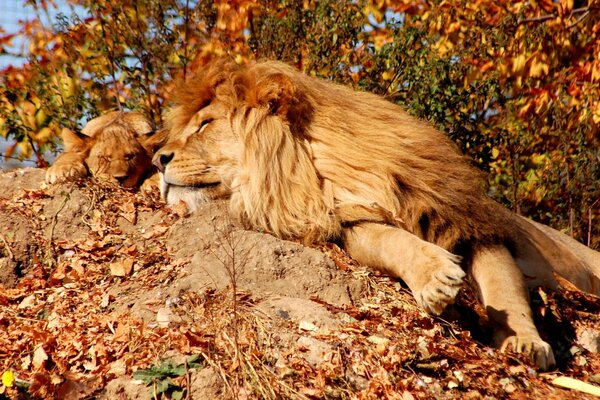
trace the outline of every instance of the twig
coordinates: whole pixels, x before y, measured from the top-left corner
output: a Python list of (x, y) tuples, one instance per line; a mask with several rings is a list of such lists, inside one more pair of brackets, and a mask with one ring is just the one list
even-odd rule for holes
[(587, 246), (590, 247), (591, 245), (592, 226), (593, 216), (593, 209), (596, 204), (600, 199), (597, 199), (589, 206), (588, 211), (588, 223), (587, 242)]
[(53, 255), (56, 259), (56, 250), (54, 245), (54, 241), (53, 239), (55, 227), (57, 223), (59, 214), (63, 209), (66, 205), (70, 199), (70, 193), (67, 193), (63, 192), (64, 196), (63, 202), (52, 218), (49, 240)]
[(200, 355), (214, 368), (216, 369), (220, 377), (223, 382), (231, 392), (233, 394), (235, 393), (234, 389), (228, 379), (227, 376), (220, 363), (217, 363), (213, 360), (208, 357), (204, 352), (200, 351)]
[(189, 0), (186, 0), (184, 16), (184, 38), (183, 43), (184, 49), (183, 72), (183, 77), (184, 81), (186, 80), (188, 57), (188, 51), (189, 29)]
[(9, 257), (11, 261), (15, 261), (14, 253), (12, 252), (11, 248), (8, 243), (5, 237), (1, 232), (0, 234), (0, 238), (2, 241), (5, 247)]
[[(135, 1), (134, 6), (136, 18), (136, 24), (137, 34), (133, 32), (133, 30), (129, 24), (126, 25), (130, 27), (130, 32), (133, 33), (133, 37), (138, 38), (137, 42), (138, 46), (137, 48), (133, 50), (136, 54), (141, 63), (142, 67), (140, 71), (144, 81), (144, 85), (143, 89), (147, 94), (148, 110), (151, 120), (155, 122), (154, 110), (152, 105), (151, 87), (149, 73), (148, 60), (150, 52), (147, 47), (147, 43), (144, 30), (140, 24), (141, 19), (137, 1)], [(121, 8), (123, 15), (127, 15), (122, 5)]]
[(185, 367), (186, 385), (187, 387), (186, 392), (185, 399), (191, 399), (191, 377), (190, 370), (189, 370), (187, 358), (186, 358), (184, 363)]
[(92, 197), (90, 201), (90, 204), (87, 210), (82, 214), (80, 218), (83, 223), (89, 227), (91, 227), (92, 224), (85, 219), (92, 210), (96, 204), (96, 193), (92, 187), (88, 185), (87, 187), (91, 190), (92, 194)]
[(113, 47), (108, 45), (107, 35), (105, 28), (105, 23), (104, 19), (98, 11), (97, 18), (100, 22), (101, 30), (102, 32), (103, 42), (106, 43), (106, 49), (108, 53), (108, 59), (110, 68), (110, 72), (113, 82), (115, 92), (116, 96), (116, 100), (119, 111), (123, 111), (122, 105), (120, 101), (120, 92), (118, 84), (115, 73), (114, 58), (114, 51)]
[(590, 11), (588, 10), (583, 14), (574, 22), (565, 28), (570, 29), (572, 28), (578, 24), (590, 14)]
[[(542, 22), (550, 19), (554, 19), (558, 17), (558, 15), (554, 13), (553, 14), (549, 14), (536, 17), (526, 18), (522, 19), (518, 21), (518, 25), (520, 25), (524, 23), (533, 22)], [(579, 8), (572, 10), (571, 15), (577, 14), (584, 13), (586, 14), (590, 12), (590, 8), (591, 7), (588, 6)]]
[(4, 312), (9, 313), (12, 318), (24, 321), (34, 322), (35, 323), (44, 322), (44, 320), (40, 319), (31, 318), (25, 317), (20, 316), (19, 313), (6, 306), (0, 306), (0, 309)]

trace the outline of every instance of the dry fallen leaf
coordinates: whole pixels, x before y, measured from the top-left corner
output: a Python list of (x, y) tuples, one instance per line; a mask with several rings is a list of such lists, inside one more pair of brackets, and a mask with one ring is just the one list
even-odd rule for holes
[(125, 277), (130, 275), (132, 271), (133, 267), (133, 259), (128, 258), (126, 259), (117, 261), (110, 264), (110, 272), (112, 276), (116, 276)]
[(600, 387), (572, 378), (563, 376), (562, 377), (558, 377), (552, 380), (552, 384), (556, 386), (574, 390), (585, 393), (600, 397)]
[(102, 295), (102, 296), (100, 304), (100, 307), (105, 308), (109, 305), (111, 298), (110, 294), (106, 293)]
[(33, 307), (35, 304), (35, 294), (32, 294), (24, 298), (18, 306), (19, 309), (23, 309)]
[(190, 211), (189, 207), (187, 205), (184, 201), (179, 201), (177, 204), (171, 207), (175, 214), (182, 218), (188, 215), (189, 215)]
[(156, 225), (150, 231), (143, 234), (143, 238), (148, 239), (149, 239), (160, 236), (166, 232), (168, 231), (169, 227), (166, 226)]
[(174, 322), (181, 322), (181, 318), (175, 314), (174, 314), (170, 308), (166, 307), (162, 308), (161, 308), (157, 311), (156, 320), (160, 328), (161, 327), (168, 327), (169, 323)]
[(44, 364), (48, 359), (48, 355), (47, 354), (44, 350), (42, 346), (40, 346), (34, 351), (32, 363), (35, 368), (38, 369), (42, 368)]

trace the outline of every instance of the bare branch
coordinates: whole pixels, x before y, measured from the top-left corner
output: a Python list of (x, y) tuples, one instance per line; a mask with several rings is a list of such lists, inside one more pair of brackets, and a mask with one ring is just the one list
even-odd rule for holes
[(589, 9), (588, 11), (587, 11), (583, 14), (574, 22), (568, 26), (567, 25), (567, 29), (570, 29), (577, 25), (587, 17), (590, 13)]
[[(518, 26), (524, 23), (535, 22), (541, 22), (552, 19), (558, 18), (558, 14), (552, 13), (554, 14), (549, 14), (536, 17), (526, 18), (522, 19), (518, 21)], [(585, 18), (585, 14), (589, 14), (590, 10), (595, 8), (587, 6), (582, 8), (573, 9), (570, 16), (583, 13)], [(573, 24), (567, 28), (570, 28), (578, 23), (583, 17)]]

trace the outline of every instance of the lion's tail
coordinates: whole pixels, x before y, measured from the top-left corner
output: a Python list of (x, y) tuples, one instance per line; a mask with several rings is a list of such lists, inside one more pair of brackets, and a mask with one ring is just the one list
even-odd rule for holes
[(600, 296), (600, 252), (595, 251), (564, 234), (558, 231), (515, 214), (514, 221), (517, 228), (514, 244), (516, 260), (529, 282), (530, 286), (544, 285), (554, 287), (565, 284), (564, 279), (579, 290)]

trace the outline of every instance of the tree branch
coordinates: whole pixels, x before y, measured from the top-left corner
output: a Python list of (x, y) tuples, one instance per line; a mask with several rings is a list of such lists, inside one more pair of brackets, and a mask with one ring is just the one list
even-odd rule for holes
[[(542, 22), (550, 19), (554, 19), (558, 17), (554, 12), (553, 14), (549, 14), (536, 17), (526, 18), (522, 19), (518, 22), (518, 26), (524, 23), (535, 22)], [(582, 8), (573, 9), (570, 16), (583, 13), (585, 14), (574, 24), (573, 24), (567, 28), (570, 28), (580, 22), (580, 20), (584, 18), (594, 7), (587, 6)]]

